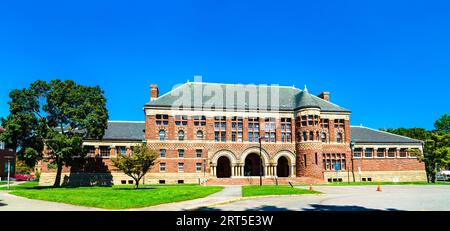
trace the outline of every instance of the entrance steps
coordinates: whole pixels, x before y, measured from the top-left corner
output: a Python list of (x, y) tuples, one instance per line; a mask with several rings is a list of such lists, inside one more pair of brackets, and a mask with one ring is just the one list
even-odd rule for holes
[[(263, 176), (262, 181), (262, 185), (276, 185), (277, 183), (280, 185), (286, 185), (290, 182), (293, 184), (311, 184), (324, 183), (324, 180), (315, 178), (307, 177), (281, 177), (277, 178), (273, 177), (269, 177), (265, 178)], [(211, 178), (207, 180), (206, 185), (260, 185), (260, 177), (243, 177), (241, 178)]]

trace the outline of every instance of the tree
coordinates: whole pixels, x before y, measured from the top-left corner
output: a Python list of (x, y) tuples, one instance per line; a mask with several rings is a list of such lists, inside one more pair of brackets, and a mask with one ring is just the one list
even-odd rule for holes
[(388, 129), (385, 131), (392, 133), (409, 137), (414, 139), (418, 139), (424, 141), (423, 156), (422, 154), (418, 155), (419, 160), (424, 162), (426, 170), (427, 176), (427, 180), (434, 183), (436, 179), (436, 175), (441, 168), (449, 164), (450, 164), (450, 116), (447, 114), (445, 114), (439, 119), (434, 122), (435, 130), (431, 131), (428, 131), (422, 128), (412, 128), (408, 129), (404, 128), (392, 129)]
[(135, 188), (138, 188), (140, 180), (141, 180), (154, 164), (158, 156), (156, 151), (149, 149), (145, 143), (144, 143), (139, 146), (135, 147), (131, 155), (120, 155), (116, 158), (111, 159), (114, 166), (125, 173), (127, 175), (134, 179), (135, 183)]
[(53, 80), (49, 82), (38, 80), (31, 84), (28, 88), (12, 90), (9, 95), (11, 99), (9, 103), (10, 113), (6, 119), (2, 119), (2, 124), (6, 131), (0, 135), (0, 139), (4, 141), (17, 151), (17, 156), (29, 166), (34, 166), (36, 162), (45, 158), (58, 166), (54, 186), (59, 188), (63, 165), (68, 167), (76, 161), (84, 160), (86, 153), (82, 145), (84, 138), (102, 139), (107, 125), (108, 115), (104, 93), (99, 86), (92, 87), (79, 85), (70, 80)]
[(450, 133), (450, 114), (449, 116), (446, 112), (441, 118), (436, 121), (434, 125), (437, 130), (440, 131), (444, 133)]

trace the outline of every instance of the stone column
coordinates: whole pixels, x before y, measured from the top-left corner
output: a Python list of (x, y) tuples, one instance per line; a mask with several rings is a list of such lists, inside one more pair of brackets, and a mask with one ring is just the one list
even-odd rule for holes
[(291, 177), (296, 177), (295, 172), (295, 165), (291, 165), (291, 173), (290, 171), (291, 175), (290, 173)]
[(241, 176), (244, 176), (244, 166), (243, 163), (240, 167)]

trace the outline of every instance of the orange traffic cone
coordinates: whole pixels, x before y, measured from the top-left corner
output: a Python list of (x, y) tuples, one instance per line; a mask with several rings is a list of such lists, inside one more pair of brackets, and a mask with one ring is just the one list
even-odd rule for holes
[(310, 183), (309, 190), (312, 191), (313, 191), (312, 183), (311, 185)]
[(381, 190), (381, 186), (379, 185), (378, 185), (377, 190), (379, 192), (383, 191)]

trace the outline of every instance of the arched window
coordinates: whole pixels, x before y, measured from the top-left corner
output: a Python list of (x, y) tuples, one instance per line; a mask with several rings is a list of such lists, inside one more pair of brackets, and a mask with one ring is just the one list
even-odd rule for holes
[(303, 141), (307, 141), (307, 132), (303, 132)]
[(179, 130), (181, 131), (178, 131), (178, 140), (182, 141), (183, 139), (184, 141), (185, 135), (185, 134), (183, 130)]
[(320, 140), (320, 134), (317, 130), (316, 135), (316, 140)]
[(203, 139), (203, 131), (200, 130), (196, 132), (198, 133), (195, 135), (197, 135), (197, 139)]
[(311, 131), (309, 134), (309, 140), (312, 141), (314, 140), (314, 132)]
[(159, 139), (161, 140), (165, 140), (165, 130), (160, 130), (159, 133)]
[(343, 141), (342, 133), (337, 133), (337, 135), (336, 139), (338, 143), (342, 143)]
[(326, 142), (327, 138), (327, 136), (325, 132), (324, 131), (321, 135), (321, 140), (322, 142)]

